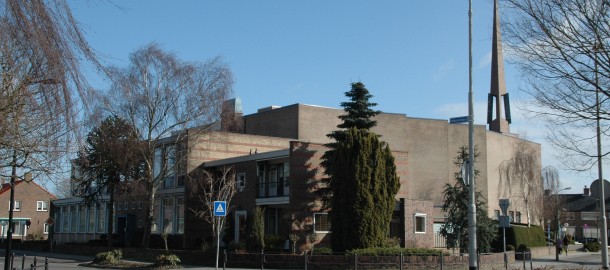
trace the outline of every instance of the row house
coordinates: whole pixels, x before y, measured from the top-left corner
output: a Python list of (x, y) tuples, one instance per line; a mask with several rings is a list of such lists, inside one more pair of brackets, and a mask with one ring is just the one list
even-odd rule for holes
[[(47, 239), (50, 226), (53, 222), (49, 220), (50, 207), (49, 209), (50, 202), (57, 198), (44, 188), (32, 181), (16, 180), (14, 186), (14, 196), (13, 219), (14, 231), (12, 235), (14, 239)], [(0, 209), (5, 209), (0, 216), (0, 234), (2, 239), (6, 238), (8, 227), (10, 204), (10, 196), (11, 184), (3, 182), (0, 188)]]

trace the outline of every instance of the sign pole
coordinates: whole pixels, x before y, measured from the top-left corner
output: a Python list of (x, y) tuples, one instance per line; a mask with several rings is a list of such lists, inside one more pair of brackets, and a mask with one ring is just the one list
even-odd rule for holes
[(216, 270), (218, 270), (219, 252), (220, 237), (221, 223), (221, 218), (225, 216), (226, 216), (226, 201), (214, 201), (213, 208), (213, 212), (214, 216), (218, 217), (216, 225), (217, 241), (216, 263)]
[(216, 261), (216, 270), (218, 270), (219, 252), (219, 245), (220, 241), (219, 239), (220, 231), (219, 224), (220, 226), (220, 221), (221, 217), (219, 216), (218, 215), (217, 224), (217, 244)]

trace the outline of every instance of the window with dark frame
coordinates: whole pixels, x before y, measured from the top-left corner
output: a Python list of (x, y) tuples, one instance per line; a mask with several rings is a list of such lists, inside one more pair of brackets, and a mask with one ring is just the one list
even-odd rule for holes
[(331, 224), (330, 219), (328, 215), (328, 213), (314, 213), (314, 231), (317, 232), (325, 232), (323, 233), (331, 232)]

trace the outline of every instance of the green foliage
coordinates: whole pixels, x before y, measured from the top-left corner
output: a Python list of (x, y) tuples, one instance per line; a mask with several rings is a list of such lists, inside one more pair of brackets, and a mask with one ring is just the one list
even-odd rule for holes
[(284, 245), (285, 239), (277, 235), (268, 235), (264, 236), (265, 249), (269, 251), (278, 251), (278, 252), (282, 251)]
[(349, 251), (347, 255), (355, 255), (353, 254), (371, 256), (392, 255), (396, 255), (400, 254), (407, 255), (436, 256), (440, 256), (442, 254), (447, 254), (447, 253), (437, 249), (415, 248), (368, 248), (364, 249), (357, 249)]
[(44, 240), (44, 236), (38, 232), (34, 233), (31, 233), (26, 235), (26, 240)]
[(400, 246), (400, 240), (398, 237), (395, 237), (391, 238), (386, 238), (385, 243), (384, 241), (383, 247), (390, 248), (399, 248)]
[(331, 248), (327, 247), (320, 247), (315, 249), (315, 255), (331, 255), (333, 254), (333, 250)]
[(122, 259), (122, 251), (119, 249), (115, 250), (109, 251), (103, 252), (96, 254), (95, 259), (94, 257), (93, 263), (98, 264), (115, 264), (119, 263)]
[(154, 262), (155, 266), (168, 267), (176, 267), (180, 265), (181, 261), (179, 257), (177, 255), (173, 254), (161, 254), (157, 256), (156, 255)]
[(525, 245), (529, 247), (539, 247), (547, 245), (545, 237), (543, 227), (533, 225), (529, 227), (523, 226), (512, 226), (506, 229), (506, 233), (507, 243), (513, 244), (515, 246)]
[(85, 189), (89, 189), (93, 181), (97, 182), (97, 190), (90, 190), (92, 193), (84, 198), (90, 202), (96, 198), (97, 194), (105, 189), (118, 195), (122, 191), (121, 184), (127, 181), (139, 178), (142, 172), (142, 164), (138, 149), (140, 144), (136, 129), (125, 120), (116, 116), (112, 116), (105, 119), (100, 125), (95, 127), (87, 135), (84, 151), (80, 152), (77, 162), (84, 175), (79, 187)]
[[(440, 230), (440, 234), (446, 238), (447, 248), (459, 248), (461, 253), (468, 251), (468, 207), (469, 189), (464, 183), (461, 178), (461, 166), (468, 158), (468, 149), (464, 146), (460, 148), (454, 163), (458, 170), (455, 174), (456, 181), (454, 185), (446, 184), (443, 191), (444, 201), (442, 211), (447, 213), (447, 220)], [(480, 192), (475, 192), (475, 198), (477, 225), (477, 247), (480, 252), (491, 252), (492, 248), (492, 242), (496, 239), (498, 224), (487, 216), (487, 202)], [(478, 175), (478, 170), (475, 170), (475, 180)], [(475, 162), (478, 155), (475, 148)]]
[[(369, 130), (376, 125), (376, 121), (370, 119), (380, 113), (380, 111), (370, 109), (378, 104), (369, 102), (369, 99), (373, 97), (361, 82), (351, 83), (351, 90), (344, 93), (351, 101), (340, 103), (346, 113), (338, 118), (343, 121), (336, 127), (340, 128), (326, 135), (333, 141), (325, 145), (330, 149), (323, 155), (321, 164), (325, 169), (325, 173), (330, 177), (321, 180), (327, 185), (331, 183), (335, 168), (333, 162), (334, 153), (338, 143), (345, 141), (347, 130), (353, 128), (364, 130)], [(331, 208), (331, 199), (333, 195), (332, 190), (328, 188), (321, 188), (316, 192), (324, 199), (323, 203), (325, 208)]]
[(599, 242), (593, 242), (591, 243), (587, 243), (583, 244), (583, 248), (590, 252), (596, 252), (600, 251), (601, 247)]
[(387, 237), (387, 233), (395, 202), (395, 196), (399, 188), (399, 179), (397, 175), (393, 157), (387, 144), (378, 140), (378, 136), (368, 131), (354, 128), (347, 131), (346, 141), (338, 143), (333, 161), (335, 172), (332, 178), (331, 188), (333, 193), (332, 204), (332, 209), (339, 209), (330, 213), (332, 227), (331, 244), (334, 251), (339, 252), (358, 248), (377, 247), (382, 247)]
[(247, 234), (246, 245), (246, 249), (251, 252), (259, 252), (265, 248), (264, 235), (264, 210), (259, 207), (255, 207), (253, 211), (248, 219), (247, 228), (246, 227)]
[(246, 248), (246, 243), (242, 242), (237, 242), (231, 241), (233, 242), (230, 242), (227, 249), (230, 251), (241, 250), (245, 250)]
[(515, 247), (513, 245), (507, 244), (506, 249), (508, 251), (514, 251), (515, 249)]

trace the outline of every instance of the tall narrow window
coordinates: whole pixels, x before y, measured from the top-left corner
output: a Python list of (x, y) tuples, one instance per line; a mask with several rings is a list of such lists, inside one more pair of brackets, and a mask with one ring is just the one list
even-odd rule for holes
[(86, 221), (87, 216), (86, 213), (86, 205), (79, 205), (79, 228), (78, 232), (85, 233), (87, 224)]
[(63, 224), (63, 228), (62, 231), (67, 233), (68, 231), (69, 233), (70, 225), (70, 216), (69, 205), (68, 207), (67, 205), (62, 207)]
[(156, 199), (154, 202), (153, 213), (153, 220), (151, 226), (151, 232), (154, 233), (159, 233), (160, 217), (160, 211), (159, 206), (160, 208), (160, 203), (159, 199)]
[(174, 146), (167, 146), (165, 150), (165, 156), (166, 158), (165, 163), (166, 173), (164, 181), (164, 188), (172, 188), (174, 187), (175, 175), (175, 161), (176, 157), (175, 156), (176, 152)]
[(179, 197), (177, 198), (176, 199), (177, 209), (176, 213), (177, 217), (177, 233), (179, 234), (183, 234), (184, 232), (184, 199), (183, 197)]
[(424, 214), (416, 213), (414, 216), (415, 233), (426, 233), (426, 214)]
[(289, 189), (289, 176), (290, 172), (289, 168), (289, 164), (290, 163), (286, 162), (283, 167), (283, 191), (286, 196), (290, 194)]
[(95, 231), (96, 214), (96, 210), (94, 206), (92, 205), (91, 205), (88, 210), (88, 228), (87, 232), (92, 233), (96, 232)]
[(237, 190), (240, 191), (240, 192), (244, 190), (246, 186), (246, 177), (245, 173), (239, 173), (237, 176), (237, 181), (236, 186), (237, 184)]
[(271, 165), (269, 171), (269, 196), (277, 196), (277, 184), (278, 180), (277, 169), (277, 165)]
[(169, 234), (173, 233), (174, 215), (173, 216), (174, 211), (173, 206), (174, 208), (174, 199), (172, 198), (167, 198), (163, 199), (163, 201), (164, 206), (163, 211), (163, 233), (167, 233)]
[(104, 204), (98, 204), (97, 207), (97, 232), (100, 233), (104, 233), (106, 228), (105, 219), (106, 215), (105, 206)]
[(78, 217), (77, 206), (75, 205), (71, 205), (70, 208), (70, 212), (71, 216), (70, 218), (71, 222), (70, 229), (71, 232), (77, 232)]
[(62, 226), (62, 208), (58, 206), (59, 207), (55, 207), (55, 223), (56, 225), (54, 226), (55, 230), (57, 233), (61, 232)]
[(265, 197), (265, 188), (266, 190), (265, 181), (265, 164), (263, 163), (259, 163), (257, 168), (258, 182), (259, 191), (258, 193), (259, 197)]

